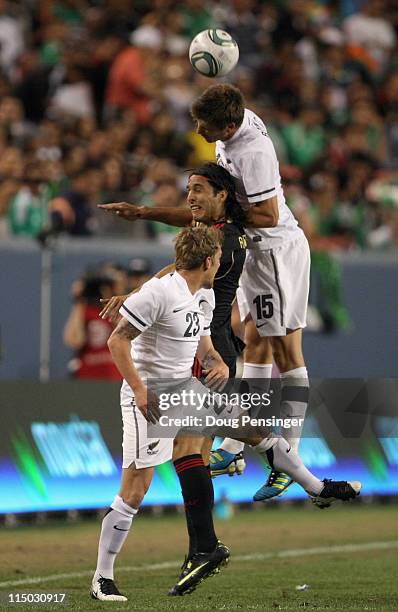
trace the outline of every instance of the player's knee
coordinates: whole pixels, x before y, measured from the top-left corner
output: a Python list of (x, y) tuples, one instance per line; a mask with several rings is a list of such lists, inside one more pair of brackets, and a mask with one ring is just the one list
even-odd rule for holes
[(129, 474), (128, 480), (123, 482), (119, 494), (127, 504), (134, 508), (139, 508), (149, 488), (151, 480), (143, 471), (138, 470)]
[(173, 460), (174, 460), (193, 454), (201, 454), (202, 450), (203, 438), (201, 437), (192, 436), (190, 437), (186, 437), (176, 438), (173, 451)]
[(133, 489), (126, 491), (121, 491), (121, 496), (123, 499), (130, 507), (138, 509), (140, 506), (148, 489), (142, 484)]
[(296, 347), (283, 342), (280, 338), (272, 338), (273, 358), (280, 372), (285, 372), (304, 366), (304, 361), (301, 349), (299, 351)]
[(268, 363), (272, 361), (272, 352), (266, 339), (261, 339), (256, 342), (251, 342), (246, 346), (245, 351), (245, 362), (250, 363), (263, 365), (264, 363)]
[(212, 448), (213, 440), (212, 438), (205, 438), (202, 443), (201, 448), (201, 453), (203, 461), (205, 465), (208, 465), (209, 461), (210, 453)]

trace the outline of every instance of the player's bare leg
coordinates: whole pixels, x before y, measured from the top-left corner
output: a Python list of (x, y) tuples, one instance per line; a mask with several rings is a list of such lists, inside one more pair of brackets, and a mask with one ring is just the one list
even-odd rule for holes
[[(272, 349), (270, 341), (267, 337), (261, 338), (250, 315), (247, 316), (245, 324), (245, 341), (246, 345), (244, 353), (244, 365), (242, 375), (242, 379), (261, 379), (262, 383), (262, 392), (267, 391), (267, 386), (264, 381), (271, 379), (272, 369), (273, 365), (272, 360)], [(213, 477), (225, 474), (232, 476), (236, 474), (241, 476), (245, 467), (245, 463), (243, 455), (244, 443), (234, 439), (225, 438), (219, 448), (211, 453), (210, 462), (211, 471)]]
[(127, 538), (134, 518), (153, 478), (154, 468), (150, 467), (138, 469), (133, 464), (123, 469), (121, 487), (119, 493), (115, 498), (103, 519), (98, 551), (97, 567), (92, 581), (91, 596), (102, 601), (127, 601), (126, 597), (119, 592), (114, 582), (114, 563)]
[[(302, 329), (288, 331), (286, 336), (273, 337), (268, 339), (272, 347), (273, 358), (280, 372), (281, 380), (281, 412), (280, 416), (284, 419), (296, 418), (300, 425), (289, 428), (282, 429), (281, 435), (297, 452), (302, 431), (303, 424), (308, 404), (309, 388), (307, 371), (302, 350)], [(293, 480), (286, 474), (271, 470), (266, 482), (254, 495), (254, 501), (265, 501), (281, 494), (292, 484)]]

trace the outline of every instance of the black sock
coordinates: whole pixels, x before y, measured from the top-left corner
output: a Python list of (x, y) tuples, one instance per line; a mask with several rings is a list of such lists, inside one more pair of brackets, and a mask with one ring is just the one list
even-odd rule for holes
[(206, 465), (205, 466), (211, 480), (211, 507), (213, 510), (214, 504), (214, 491), (213, 482), (211, 478), (211, 469), (210, 464)]
[[(177, 459), (174, 463), (177, 474), (179, 478), (186, 512), (188, 532), (190, 537), (190, 547), (197, 552), (211, 552), (217, 544), (217, 538), (214, 529), (212, 514), (212, 509), (214, 501), (214, 494), (212, 482), (208, 471), (204, 465), (200, 454), (194, 454)], [(191, 532), (193, 536), (191, 544)], [(196, 536), (196, 542), (193, 540)]]
[(185, 512), (187, 528), (189, 539), (188, 557), (190, 560), (197, 551), (198, 553), (196, 532), (191, 514), (190, 513), (189, 507), (185, 505)]

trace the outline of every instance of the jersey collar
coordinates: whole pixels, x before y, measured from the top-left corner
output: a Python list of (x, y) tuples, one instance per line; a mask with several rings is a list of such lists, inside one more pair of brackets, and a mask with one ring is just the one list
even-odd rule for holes
[(177, 284), (177, 285), (183, 292), (188, 294), (190, 297), (194, 297), (190, 290), (186, 281), (179, 273), (178, 271), (175, 271), (173, 275)]

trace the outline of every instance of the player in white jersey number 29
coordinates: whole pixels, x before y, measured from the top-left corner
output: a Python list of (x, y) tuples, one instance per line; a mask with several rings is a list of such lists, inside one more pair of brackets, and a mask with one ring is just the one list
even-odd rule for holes
[[(211, 86), (192, 104), (192, 116), (197, 125), (197, 131), (207, 142), (216, 142), (217, 162), (228, 170), (235, 180), (238, 200), (247, 215), (245, 229), (248, 240), (248, 250), (237, 296), (241, 319), (245, 321), (245, 360), (242, 378), (261, 379), (264, 390), (264, 379), (270, 381), (273, 359), (281, 372), (281, 417), (297, 419), (299, 423), (303, 423), (307, 407), (309, 390), (308, 377), (302, 350), (302, 331), (306, 324), (310, 269), (310, 252), (306, 238), (285, 201), (276, 153), (263, 121), (253, 112), (245, 108), (242, 94), (237, 88), (227, 84)], [(243, 450), (243, 443), (228, 438), (211, 458), (211, 466), (215, 474), (225, 473), (237, 454)], [(266, 483), (254, 496), (255, 501), (264, 501), (282, 493), (293, 481), (285, 474), (271, 470)], [(282, 431), (283, 436), (297, 451), (302, 431), (302, 424)]]
[[(147, 281), (138, 293), (129, 296), (120, 309), (121, 319), (111, 336), (108, 343), (113, 358), (124, 379), (121, 392), (123, 427), (123, 471), (120, 491), (103, 519), (99, 545), (97, 567), (92, 581), (91, 596), (104, 601), (126, 601), (126, 597), (120, 593), (114, 581), (114, 562), (126, 539), (135, 516), (152, 480), (154, 467), (172, 458), (174, 437), (149, 438), (148, 422), (161, 422), (159, 396), (149, 388), (149, 378), (179, 389), (180, 415), (197, 413), (197, 405), (183, 405), (185, 390), (194, 391), (194, 397), (207, 396), (210, 390), (190, 374), (195, 355), (204, 363), (208, 363), (206, 380), (216, 389), (228, 379), (228, 369), (211, 344), (210, 327), (214, 305), (213, 281), (221, 259), (220, 233), (213, 228), (199, 227), (183, 229), (176, 238), (175, 273)], [(197, 550), (169, 594), (182, 595), (192, 592), (200, 582), (217, 571), (229, 558), (229, 549), (216, 538), (212, 517), (212, 488), (210, 476), (200, 455), (203, 439), (200, 426), (191, 442), (192, 455), (179, 463), (174, 457), (185, 503), (192, 506), (190, 516), (196, 530)], [(267, 463), (279, 470), (285, 472), (321, 503), (327, 504), (336, 499), (347, 500), (356, 497), (360, 489), (360, 483), (338, 483), (320, 481), (307, 470), (296, 453), (284, 439), (267, 430), (263, 437), (249, 437), (249, 442)], [(204, 406), (207, 415), (220, 415), (224, 409), (229, 416), (233, 408), (229, 403)], [(185, 474), (195, 470), (195, 478), (185, 479)], [(235, 414), (242, 414), (240, 407), (235, 406)]]

